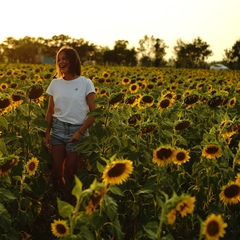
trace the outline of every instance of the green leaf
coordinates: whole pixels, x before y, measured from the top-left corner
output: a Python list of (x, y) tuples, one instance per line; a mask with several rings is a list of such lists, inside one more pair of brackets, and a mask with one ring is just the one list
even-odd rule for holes
[(0, 218), (1, 228), (5, 229), (5, 231), (9, 229), (10, 229), (12, 223), (10, 215), (7, 210), (4, 206), (4, 205), (0, 203)]
[(114, 200), (114, 199), (107, 195), (105, 195), (104, 198), (104, 210), (111, 221), (115, 221), (114, 220), (117, 215), (117, 204)]
[(6, 189), (2, 188), (0, 188), (0, 199), (3, 201), (15, 200), (16, 198), (13, 193)]
[(120, 240), (124, 239), (124, 234), (121, 229), (121, 225), (117, 217), (114, 222), (112, 224), (111, 223), (109, 227), (111, 232), (115, 237), (116, 239)]
[(148, 239), (157, 240), (157, 235), (158, 223), (154, 221), (155, 222), (149, 222), (144, 226), (143, 227), (143, 228), (147, 234), (148, 235)]
[(6, 129), (8, 129), (8, 121), (2, 116), (0, 116), (0, 126)]
[(110, 191), (114, 194), (120, 196), (124, 196), (123, 192), (122, 191), (119, 187), (115, 186), (110, 185), (112, 186), (109, 187), (109, 191)]
[(82, 192), (82, 183), (76, 175), (75, 178), (75, 185), (72, 191), (72, 194), (77, 198), (77, 202), (80, 198), (80, 196)]
[(68, 218), (72, 215), (74, 211), (74, 207), (70, 204), (66, 202), (59, 199), (57, 200), (58, 204), (58, 211), (60, 215), (64, 218)]
[(95, 238), (91, 231), (85, 226), (83, 226), (82, 228), (81, 226), (79, 237), (82, 237), (79, 239), (91, 240), (95, 240)]

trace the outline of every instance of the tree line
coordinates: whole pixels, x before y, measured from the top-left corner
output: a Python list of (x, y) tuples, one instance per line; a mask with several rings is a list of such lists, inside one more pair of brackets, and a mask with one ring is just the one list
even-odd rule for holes
[[(47, 39), (40, 37), (36, 38), (27, 36), (23, 38), (17, 39), (9, 37), (0, 44), (0, 62), (10, 62), (14, 63), (18, 62), (25, 63), (40, 63), (39, 56), (45, 56), (54, 59), (56, 53), (59, 48), (64, 45), (69, 45), (77, 50), (83, 63), (95, 63), (101, 65), (141, 66), (152, 67), (165, 67), (188, 68), (207, 68), (208, 64), (206, 61), (213, 53), (209, 44), (199, 37), (192, 40), (192, 42), (188, 43), (178, 39), (174, 48), (174, 56), (167, 60), (166, 59), (166, 50), (168, 47), (162, 39), (146, 35), (138, 41), (138, 46), (130, 48), (128, 40), (117, 40), (112, 50), (107, 46), (99, 46), (89, 42), (80, 37), (79, 39), (68, 37), (70, 36), (62, 34), (60, 35), (55, 35), (51, 38)], [(224, 50), (225, 54), (222, 61), (232, 69), (240, 69), (240, 39), (233, 44), (232, 48)]]

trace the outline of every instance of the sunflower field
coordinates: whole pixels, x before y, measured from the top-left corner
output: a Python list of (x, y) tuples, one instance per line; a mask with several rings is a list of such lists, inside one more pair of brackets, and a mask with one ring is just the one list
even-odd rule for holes
[(44, 239), (113, 240), (177, 240), (224, 239), (239, 240), (240, 232), (240, 97), (240, 71), (219, 71), (187, 69), (124, 67), (83, 66), (82, 74), (92, 80), (95, 86), (97, 109), (88, 114), (95, 117), (95, 122), (89, 129), (89, 134), (76, 148), (84, 154), (84, 160), (75, 179), (71, 199), (64, 198), (65, 185), (60, 192), (54, 192), (50, 178), (51, 156), (43, 144), (46, 125), (45, 118), (48, 101), (46, 90), (55, 73), (55, 65), (7, 64), (0, 64), (0, 237), (4, 240), (40, 240)]

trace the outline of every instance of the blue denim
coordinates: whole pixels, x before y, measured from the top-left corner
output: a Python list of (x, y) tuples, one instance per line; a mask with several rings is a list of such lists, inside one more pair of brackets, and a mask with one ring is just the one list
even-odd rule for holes
[(51, 139), (52, 145), (65, 145), (66, 150), (69, 151), (75, 151), (76, 146), (82, 138), (86, 137), (88, 134), (88, 130), (85, 131), (81, 136), (80, 140), (72, 142), (68, 142), (69, 140), (72, 136), (81, 126), (82, 125), (76, 125), (68, 123), (63, 122), (57, 119), (58, 118), (53, 118), (52, 126)]

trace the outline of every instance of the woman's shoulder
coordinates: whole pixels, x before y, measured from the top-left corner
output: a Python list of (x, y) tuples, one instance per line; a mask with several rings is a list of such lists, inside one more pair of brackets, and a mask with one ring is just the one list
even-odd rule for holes
[(87, 83), (88, 82), (92, 82), (92, 80), (84, 76), (81, 76), (78, 78), (80, 82), (81, 81)]

